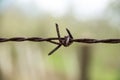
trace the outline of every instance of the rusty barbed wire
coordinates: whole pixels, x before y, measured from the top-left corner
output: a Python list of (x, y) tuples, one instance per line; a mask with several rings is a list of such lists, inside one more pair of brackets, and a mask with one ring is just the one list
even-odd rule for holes
[[(58, 37), (47, 38), (35, 37), (28, 37), (30, 38), (20, 37), (6, 38), (0, 38), (0, 42), (2, 43), (3, 42), (7, 42), (11, 41), (20, 42), (26, 41), (39, 42), (43, 42), (44, 41), (52, 43), (58, 45), (58, 46), (51, 51), (48, 55), (51, 55), (52, 54), (58, 49), (62, 46), (66, 47), (70, 46), (73, 42), (84, 43), (92, 44), (97, 43), (104, 43), (115, 44), (120, 43), (120, 39), (100, 39), (102, 40), (94, 39), (83, 38), (79, 39), (74, 39), (70, 31), (68, 31), (70, 30), (66, 28), (66, 30), (68, 34), (67, 36), (63, 37), (61, 37), (58, 24), (56, 24), (56, 28), (57, 34)], [(58, 41), (60, 42), (57, 42)]]

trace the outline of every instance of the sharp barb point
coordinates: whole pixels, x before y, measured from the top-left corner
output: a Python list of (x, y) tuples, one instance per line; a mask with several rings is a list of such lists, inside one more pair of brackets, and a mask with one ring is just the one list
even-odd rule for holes
[(56, 26), (56, 30), (58, 38), (60, 43), (62, 44), (62, 42), (60, 34), (59, 27), (57, 23)]
[(48, 55), (50, 56), (51, 55), (62, 46), (60, 45), (59, 45), (51, 51)]
[(73, 39), (73, 37), (69, 29), (67, 27), (66, 30), (70, 37), (71, 38)]

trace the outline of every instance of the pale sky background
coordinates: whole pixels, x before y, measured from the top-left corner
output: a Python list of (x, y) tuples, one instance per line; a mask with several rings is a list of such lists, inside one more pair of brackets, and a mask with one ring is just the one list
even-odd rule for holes
[(104, 11), (110, 2), (112, 0), (6, 0), (3, 2), (8, 4), (7, 5), (13, 4), (19, 7), (25, 12), (31, 12), (31, 14), (37, 15), (39, 14), (46, 13), (46, 12), (54, 16), (63, 16), (69, 9), (70, 11), (70, 7), (72, 9), (73, 13), (76, 17), (77, 18), (95, 18), (97, 15), (97, 17), (101, 16), (101, 15)]

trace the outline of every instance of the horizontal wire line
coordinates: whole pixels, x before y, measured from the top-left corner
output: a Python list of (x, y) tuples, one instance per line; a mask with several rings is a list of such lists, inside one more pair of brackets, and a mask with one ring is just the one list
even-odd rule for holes
[[(51, 37), (53, 38), (48, 38), (34, 37), (27, 38), (23, 37), (14, 37), (12, 38), (0, 38), (0, 42), (6, 42), (10, 41), (19, 42), (28, 41), (37, 42), (41, 42), (45, 41), (56, 44), (60, 44), (52, 40), (59, 40), (59, 38)], [(120, 39), (100, 39), (102, 40), (94, 39), (84, 38), (82, 39), (70, 39), (71, 42), (86, 43), (120, 43)], [(61, 38), (61, 40), (65, 40), (65, 38)]]
[(50, 42), (50, 43), (58, 45), (58, 46), (53, 49), (53, 50), (48, 53), (48, 55), (51, 55), (62, 46), (66, 47), (70, 46), (73, 42), (82, 43), (94, 44), (95, 43), (100, 43), (115, 44), (120, 43), (120, 39), (94, 39), (86, 38), (74, 39), (69, 29), (66, 28), (66, 30), (68, 34), (67, 36), (63, 37), (61, 37), (58, 24), (56, 22), (56, 27), (57, 37), (44, 38), (38, 37), (27, 37), (29, 38), (23, 37), (19, 37), (5, 38), (0, 38), (0, 43), (5, 42), (13, 41), (14, 42), (21, 42), (25, 41), (38, 42)]

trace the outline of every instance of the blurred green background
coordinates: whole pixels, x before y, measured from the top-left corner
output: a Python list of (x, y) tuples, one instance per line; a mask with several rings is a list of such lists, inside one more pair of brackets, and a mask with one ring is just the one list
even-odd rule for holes
[[(88, 38), (103, 39), (116, 38), (120, 38), (120, 1), (118, 0), (0, 0), (0, 37), (10, 38), (11, 37), (41, 37), (45, 38), (50, 37), (56, 37), (55, 23), (58, 23), (60, 27), (61, 35), (64, 36), (67, 34), (65, 28), (69, 28), (75, 39), (76, 38)], [(46, 42), (38, 43), (40, 42), (29, 42), (12, 42), (0, 43), (0, 80), (120, 80), (120, 44), (89, 44), (75, 43), (67, 48), (62, 47), (52, 55), (50, 56), (47, 55), (56, 45)]]

